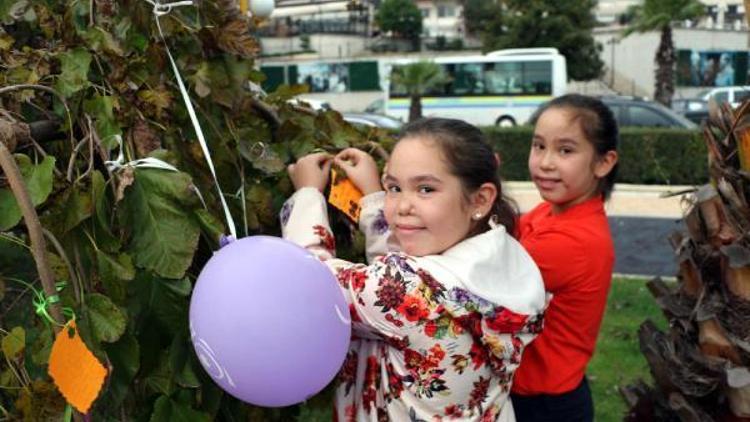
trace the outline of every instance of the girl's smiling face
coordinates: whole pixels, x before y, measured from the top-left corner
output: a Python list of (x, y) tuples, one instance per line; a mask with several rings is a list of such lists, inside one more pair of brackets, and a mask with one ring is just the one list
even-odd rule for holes
[(591, 141), (587, 139), (581, 127), (581, 121), (574, 112), (568, 109), (553, 107), (543, 112), (536, 124), (528, 164), (530, 174), (543, 199), (553, 204), (553, 212), (559, 213), (600, 193), (599, 181), (608, 174), (616, 162), (616, 152), (610, 151), (603, 156), (598, 156)]
[(387, 166), (383, 181), (386, 194), (384, 214), (403, 251), (409, 255), (422, 256), (441, 253), (467, 237), (472, 224), (472, 215), (474, 211), (467, 200), (460, 179), (451, 173), (438, 145), (429, 138), (415, 136), (402, 139), (395, 147)]

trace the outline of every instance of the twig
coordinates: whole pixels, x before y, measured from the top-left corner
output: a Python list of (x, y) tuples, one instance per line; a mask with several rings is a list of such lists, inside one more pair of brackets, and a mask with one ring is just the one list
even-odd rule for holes
[(81, 293), (78, 287), (78, 278), (73, 267), (62, 246), (54, 235), (48, 229), (42, 228), (44, 234), (56, 250), (58, 254), (61, 258), (65, 264), (68, 271), (71, 282), (73, 286), (75, 296), (78, 303), (80, 302)]
[(54, 89), (43, 85), (31, 84), (19, 84), (17, 85), (12, 85), (0, 88), (0, 95), (10, 92), (27, 89), (34, 89), (44, 91), (55, 95), (62, 103), (66, 112), (69, 127), (69, 131), (71, 147), (74, 147), (75, 144), (73, 132), (73, 124), (70, 110), (64, 97)]
[(281, 124), (281, 120), (278, 115), (276, 111), (269, 105), (255, 98), (250, 99), (252, 107), (259, 111), (263, 118), (271, 125), (273, 130), (277, 129)]
[(72, 174), (75, 168), (75, 161), (78, 153), (81, 147), (90, 139), (90, 135), (86, 135), (78, 144), (76, 144), (70, 156), (69, 162), (67, 167), (66, 178), (67, 181), (72, 183)]
[[(4, 140), (0, 139), (0, 165), (5, 173), (13, 193), (22, 212), (29, 235), (33, 255), (37, 269), (46, 297), (51, 297), (57, 294), (54, 277), (47, 259), (45, 241), (41, 224), (21, 175), (20, 171), (12, 155), (6, 146)], [(60, 326), (54, 325), (56, 334), (65, 322), (60, 307), (59, 303), (52, 303), (49, 310), (51, 315)]]

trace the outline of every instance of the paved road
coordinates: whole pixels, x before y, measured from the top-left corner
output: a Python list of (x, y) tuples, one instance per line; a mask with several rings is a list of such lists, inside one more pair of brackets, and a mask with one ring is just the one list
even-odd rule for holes
[(669, 237), (673, 231), (683, 229), (681, 220), (674, 218), (653, 218), (616, 216), (608, 218), (614, 240), (616, 256), (615, 273), (623, 274), (671, 277), (676, 276), (677, 266), (674, 259), (673, 250), (669, 242)]

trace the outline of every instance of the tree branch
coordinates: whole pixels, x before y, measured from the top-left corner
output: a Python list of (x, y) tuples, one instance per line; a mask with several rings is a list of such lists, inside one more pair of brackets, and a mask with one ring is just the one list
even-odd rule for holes
[[(46, 297), (51, 297), (57, 294), (54, 277), (47, 259), (45, 241), (41, 224), (26, 187), (24, 183), (19, 169), (10, 151), (6, 146), (5, 139), (0, 139), (0, 165), (5, 173), (13, 193), (22, 212), (29, 234), (32, 252), (43, 288)], [(50, 314), (58, 324), (65, 324), (59, 303), (52, 303), (49, 310)], [(55, 332), (59, 331), (61, 327), (54, 325)]]

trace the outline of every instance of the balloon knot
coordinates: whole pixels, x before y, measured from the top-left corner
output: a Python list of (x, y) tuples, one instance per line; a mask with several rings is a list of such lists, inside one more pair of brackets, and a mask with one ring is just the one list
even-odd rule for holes
[(219, 242), (220, 248), (228, 245), (236, 240), (233, 236), (229, 235), (224, 235), (222, 234), (219, 240)]

